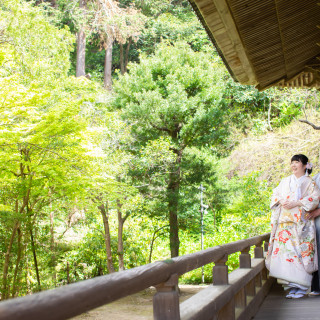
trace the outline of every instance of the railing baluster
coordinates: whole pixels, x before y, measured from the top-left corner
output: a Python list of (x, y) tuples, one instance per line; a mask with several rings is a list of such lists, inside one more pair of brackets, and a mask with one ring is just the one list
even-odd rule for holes
[(221, 285), (228, 284), (228, 266), (224, 263), (226, 263), (228, 259), (228, 255), (224, 255), (224, 257), (219, 260), (215, 262), (215, 266), (213, 268), (213, 285)]
[(235, 320), (235, 305), (234, 298), (232, 298), (220, 311), (218, 315), (218, 320)]
[(250, 281), (249, 281), (247, 285), (246, 284), (245, 289), (247, 296), (249, 296), (254, 297), (256, 293), (255, 286), (255, 279), (254, 279)]
[(153, 314), (155, 320), (180, 320), (179, 296), (177, 289), (178, 281), (179, 278), (177, 274), (174, 274), (164, 283), (159, 284), (155, 286), (157, 291), (153, 298)]
[(248, 247), (241, 251), (240, 257), (239, 255), (239, 260), (240, 268), (251, 268), (251, 257), (249, 253), (250, 249), (250, 247)]
[(269, 247), (269, 242), (265, 241), (264, 244), (264, 252), (267, 252)]
[(245, 308), (247, 304), (246, 299), (246, 295), (245, 290), (243, 287), (235, 296), (235, 307), (238, 308), (243, 309)]
[(263, 251), (262, 244), (261, 242), (257, 244), (256, 245), (254, 251), (255, 258), (263, 258)]
[[(262, 270), (261, 274), (262, 280), (267, 280), (268, 278), (268, 272), (266, 268), (263, 269), (265, 270)], [(264, 255), (268, 252), (269, 244), (269, 242), (265, 241), (264, 244)]]
[(255, 278), (255, 286), (258, 288), (262, 287), (262, 273), (260, 272)]
[[(254, 251), (255, 259), (264, 258), (264, 248), (262, 246), (262, 242), (256, 244)], [(263, 276), (261, 271), (255, 278), (254, 280), (255, 282), (255, 289), (258, 288), (262, 287), (262, 280)], [(256, 290), (254, 290), (254, 295), (256, 292)]]
[[(213, 285), (226, 285), (229, 283), (228, 278), (228, 266), (224, 263), (226, 263), (228, 259), (228, 255), (224, 255), (224, 257), (217, 261), (215, 261), (215, 265), (213, 268)], [(223, 320), (227, 319), (230, 320), (234, 320), (235, 318), (235, 301), (233, 296), (228, 303), (220, 310), (218, 316), (218, 320)]]

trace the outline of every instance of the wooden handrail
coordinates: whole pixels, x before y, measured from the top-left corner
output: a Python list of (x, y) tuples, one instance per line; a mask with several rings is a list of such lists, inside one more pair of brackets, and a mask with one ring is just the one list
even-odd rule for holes
[[(218, 246), (194, 253), (175, 258), (157, 262), (104, 276), (98, 277), (68, 285), (58, 288), (6, 301), (0, 303), (0, 320), (25, 320), (44, 319), (48, 320), (63, 319), (67, 319), (83, 313), (90, 310), (143, 290), (151, 286), (157, 287), (158, 293), (162, 290), (168, 292), (167, 288), (174, 288), (177, 283), (178, 276), (212, 262), (217, 262), (227, 255), (244, 250), (249, 247), (255, 245), (260, 247), (263, 241), (269, 240), (270, 233)], [(171, 319), (181, 319), (179, 316)], [(155, 313), (155, 318), (159, 317)]]

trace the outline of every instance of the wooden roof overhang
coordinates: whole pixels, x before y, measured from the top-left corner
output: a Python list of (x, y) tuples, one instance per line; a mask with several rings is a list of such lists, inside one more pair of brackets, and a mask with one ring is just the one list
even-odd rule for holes
[(312, 87), (320, 88), (320, 5), (314, 0), (190, 0), (189, 1), (218, 51), (233, 78), (243, 84), (255, 85), (260, 91), (272, 86), (289, 87), (297, 87), (301, 88)]

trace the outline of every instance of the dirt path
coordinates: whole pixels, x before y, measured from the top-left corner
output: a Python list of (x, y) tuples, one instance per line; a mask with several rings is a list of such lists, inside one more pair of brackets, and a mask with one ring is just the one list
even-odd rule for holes
[[(155, 288), (150, 288), (141, 292), (119, 300), (110, 304), (100, 307), (89, 312), (83, 314), (79, 316), (72, 318), (74, 320), (129, 320), (152, 320), (153, 318), (152, 299), (155, 292)], [(180, 285), (180, 302), (185, 300), (194, 294), (208, 286), (206, 285)]]

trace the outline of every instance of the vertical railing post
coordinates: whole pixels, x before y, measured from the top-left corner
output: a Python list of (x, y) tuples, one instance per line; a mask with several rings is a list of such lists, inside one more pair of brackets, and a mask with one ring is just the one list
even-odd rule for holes
[(256, 245), (256, 246), (254, 250), (255, 259), (256, 258), (264, 258), (263, 253), (262, 242), (261, 242), (257, 244)]
[(179, 296), (177, 289), (178, 285), (178, 278), (179, 278), (177, 274), (173, 274), (166, 282), (155, 286), (157, 291), (153, 298), (153, 310), (154, 320), (180, 320)]
[(250, 247), (247, 247), (241, 251), (241, 253), (239, 257), (239, 264), (240, 268), (251, 268), (251, 257), (249, 253), (250, 249)]
[[(262, 279), (263, 280), (267, 280), (268, 278), (268, 273), (266, 268), (264, 268), (261, 273)], [(264, 244), (264, 255), (268, 252), (269, 246), (269, 242), (265, 241)]]
[(265, 241), (264, 244), (264, 252), (268, 252), (269, 246), (269, 242)]
[(247, 302), (245, 288), (241, 288), (235, 296), (235, 307), (244, 310), (246, 308)]
[[(228, 255), (224, 255), (220, 260), (216, 261), (215, 260), (215, 265), (213, 268), (213, 285), (228, 285), (229, 281), (228, 280), (228, 267), (226, 263), (228, 259)], [(219, 312), (216, 319), (221, 320), (226, 320), (224, 319), (233, 320), (235, 319), (235, 301), (234, 297), (232, 297)]]
[[(243, 249), (239, 257), (239, 267), (242, 268), (251, 268), (251, 257), (249, 253), (250, 249), (250, 247), (246, 247), (248, 248)], [(246, 293), (246, 292), (245, 288), (242, 288), (235, 296), (235, 307), (240, 309), (243, 310), (244, 310), (247, 304)]]
[(213, 285), (221, 285), (228, 284), (228, 266), (224, 263), (226, 263), (228, 259), (228, 255), (224, 255), (221, 259), (215, 262), (215, 266), (213, 268)]

